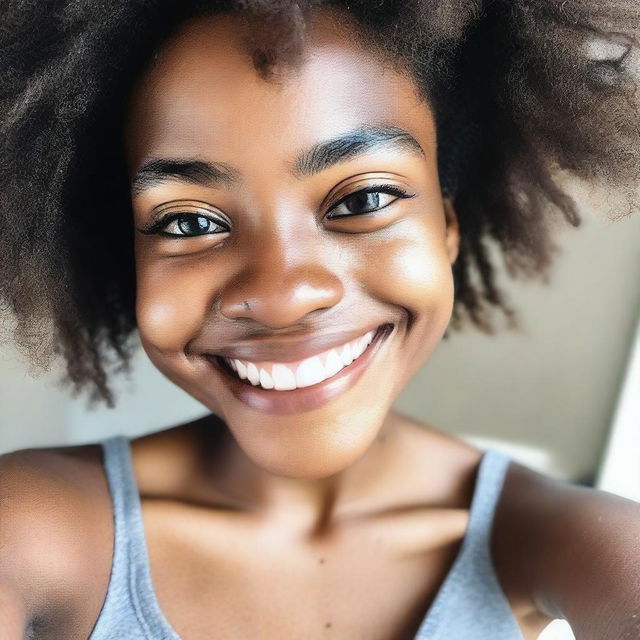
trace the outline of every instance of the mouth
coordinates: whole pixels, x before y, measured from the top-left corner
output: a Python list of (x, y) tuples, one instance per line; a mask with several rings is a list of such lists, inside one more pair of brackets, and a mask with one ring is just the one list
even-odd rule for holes
[[(394, 330), (395, 325), (389, 322), (378, 326), (369, 344), (348, 364), (343, 363), (335, 373), (328, 375), (331, 371), (319, 375), (322, 380), (308, 385), (309, 379), (304, 386), (282, 389), (274, 388), (273, 381), (268, 373), (262, 372), (257, 376), (255, 367), (251, 376), (247, 376), (247, 367), (243, 364), (233, 367), (229, 358), (213, 355), (205, 355), (206, 359), (221, 376), (224, 382), (235, 397), (252, 408), (267, 413), (288, 414), (311, 410), (320, 406), (353, 386), (362, 375)], [(244, 374), (244, 378), (239, 375)]]

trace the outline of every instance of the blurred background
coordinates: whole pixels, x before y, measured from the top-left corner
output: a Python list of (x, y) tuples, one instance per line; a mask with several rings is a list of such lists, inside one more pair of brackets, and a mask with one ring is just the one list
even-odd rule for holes
[[(501, 449), (521, 463), (562, 480), (606, 490), (640, 502), (640, 211), (627, 216), (623, 202), (618, 211), (608, 198), (606, 207), (617, 219), (603, 215), (604, 197), (575, 187), (574, 194), (580, 204), (583, 223), (577, 230), (558, 220), (555, 238), (561, 249), (553, 268), (550, 283), (511, 281), (499, 267), (499, 282), (521, 316), (522, 328), (519, 332), (499, 331), (489, 336), (470, 327), (459, 333), (451, 332), (395, 403), (397, 408), (435, 427), (455, 434), (480, 447)], [(207, 409), (157, 372), (140, 347), (133, 364), (133, 375), (112, 380), (117, 399), (117, 408), (87, 411), (85, 398), (73, 399), (55, 384), (61, 365), (34, 379), (10, 342), (0, 345), (0, 453), (21, 448), (87, 443), (118, 433), (132, 437), (173, 426), (208, 413)], [(557, 620), (544, 631), (539, 640), (574, 638), (565, 622)], [(501, 268), (502, 260), (496, 251), (496, 264)]]

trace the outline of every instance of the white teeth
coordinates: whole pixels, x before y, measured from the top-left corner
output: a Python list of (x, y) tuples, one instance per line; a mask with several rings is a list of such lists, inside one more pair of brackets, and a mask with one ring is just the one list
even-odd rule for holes
[(296, 379), (291, 369), (283, 364), (274, 364), (272, 368), (272, 376), (275, 390), (288, 390), (296, 388)]
[(338, 353), (335, 349), (331, 349), (328, 354), (325, 366), (326, 374), (327, 378), (333, 376), (345, 366), (341, 358)]
[(254, 363), (249, 362), (247, 366), (247, 376), (250, 382), (254, 385), (258, 385), (260, 381), (260, 375), (259, 371), (257, 367)]
[(362, 351), (363, 351), (362, 346), (362, 342), (361, 340), (353, 342), (351, 348), (352, 352), (352, 356), (354, 360), (361, 355)]
[(260, 385), (267, 389), (272, 389), (274, 386), (272, 378), (270, 374), (263, 368), (260, 368)]
[(303, 361), (298, 367), (296, 374), (296, 385), (299, 387), (304, 387), (312, 385), (322, 381), (327, 377), (324, 367), (319, 357), (314, 356)]
[(375, 331), (371, 329), (363, 338), (363, 351), (366, 349), (368, 345), (372, 342), (373, 338), (375, 335)]
[(331, 349), (321, 356), (325, 361), (325, 365), (319, 356), (314, 356), (302, 361), (295, 372), (289, 366), (279, 363), (274, 364), (271, 368), (271, 374), (264, 368), (258, 369), (257, 365), (251, 362), (244, 363), (238, 359), (224, 358), (241, 379), (248, 379), (252, 385), (259, 385), (266, 389), (289, 390), (316, 384), (334, 375), (361, 355), (372, 341), (375, 335), (375, 330), (371, 330), (359, 339), (340, 347)]
[(239, 360), (235, 359), (234, 361), (236, 365), (237, 369), (237, 372), (240, 378), (245, 379), (246, 379), (247, 375), (247, 366), (244, 364)]
[(353, 360), (352, 350), (349, 344), (343, 346), (341, 353), (340, 351), (340, 356), (342, 361), (345, 366), (349, 365)]

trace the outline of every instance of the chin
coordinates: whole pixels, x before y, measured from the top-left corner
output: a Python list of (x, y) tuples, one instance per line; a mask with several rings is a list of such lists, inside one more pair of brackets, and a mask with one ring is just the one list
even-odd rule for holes
[(370, 412), (359, 411), (360, 421), (345, 416), (345, 420), (332, 420), (324, 425), (316, 421), (314, 425), (283, 428), (276, 434), (269, 429), (260, 429), (260, 435), (250, 428), (243, 433), (235, 433), (232, 425), (229, 426), (238, 445), (254, 464), (264, 470), (278, 476), (302, 479), (319, 479), (329, 477), (346, 469), (363, 456), (376, 439), (389, 409), (383, 409), (377, 419), (371, 416)]

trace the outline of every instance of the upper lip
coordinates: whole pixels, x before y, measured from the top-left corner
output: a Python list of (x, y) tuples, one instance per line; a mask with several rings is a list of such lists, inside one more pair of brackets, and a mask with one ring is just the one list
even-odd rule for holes
[(328, 334), (312, 335), (302, 340), (282, 339), (277, 341), (273, 340), (254, 339), (250, 342), (231, 345), (204, 355), (219, 356), (257, 362), (263, 361), (288, 362), (306, 359), (335, 347), (340, 346), (373, 330), (374, 332), (382, 325), (378, 324), (371, 327)]

